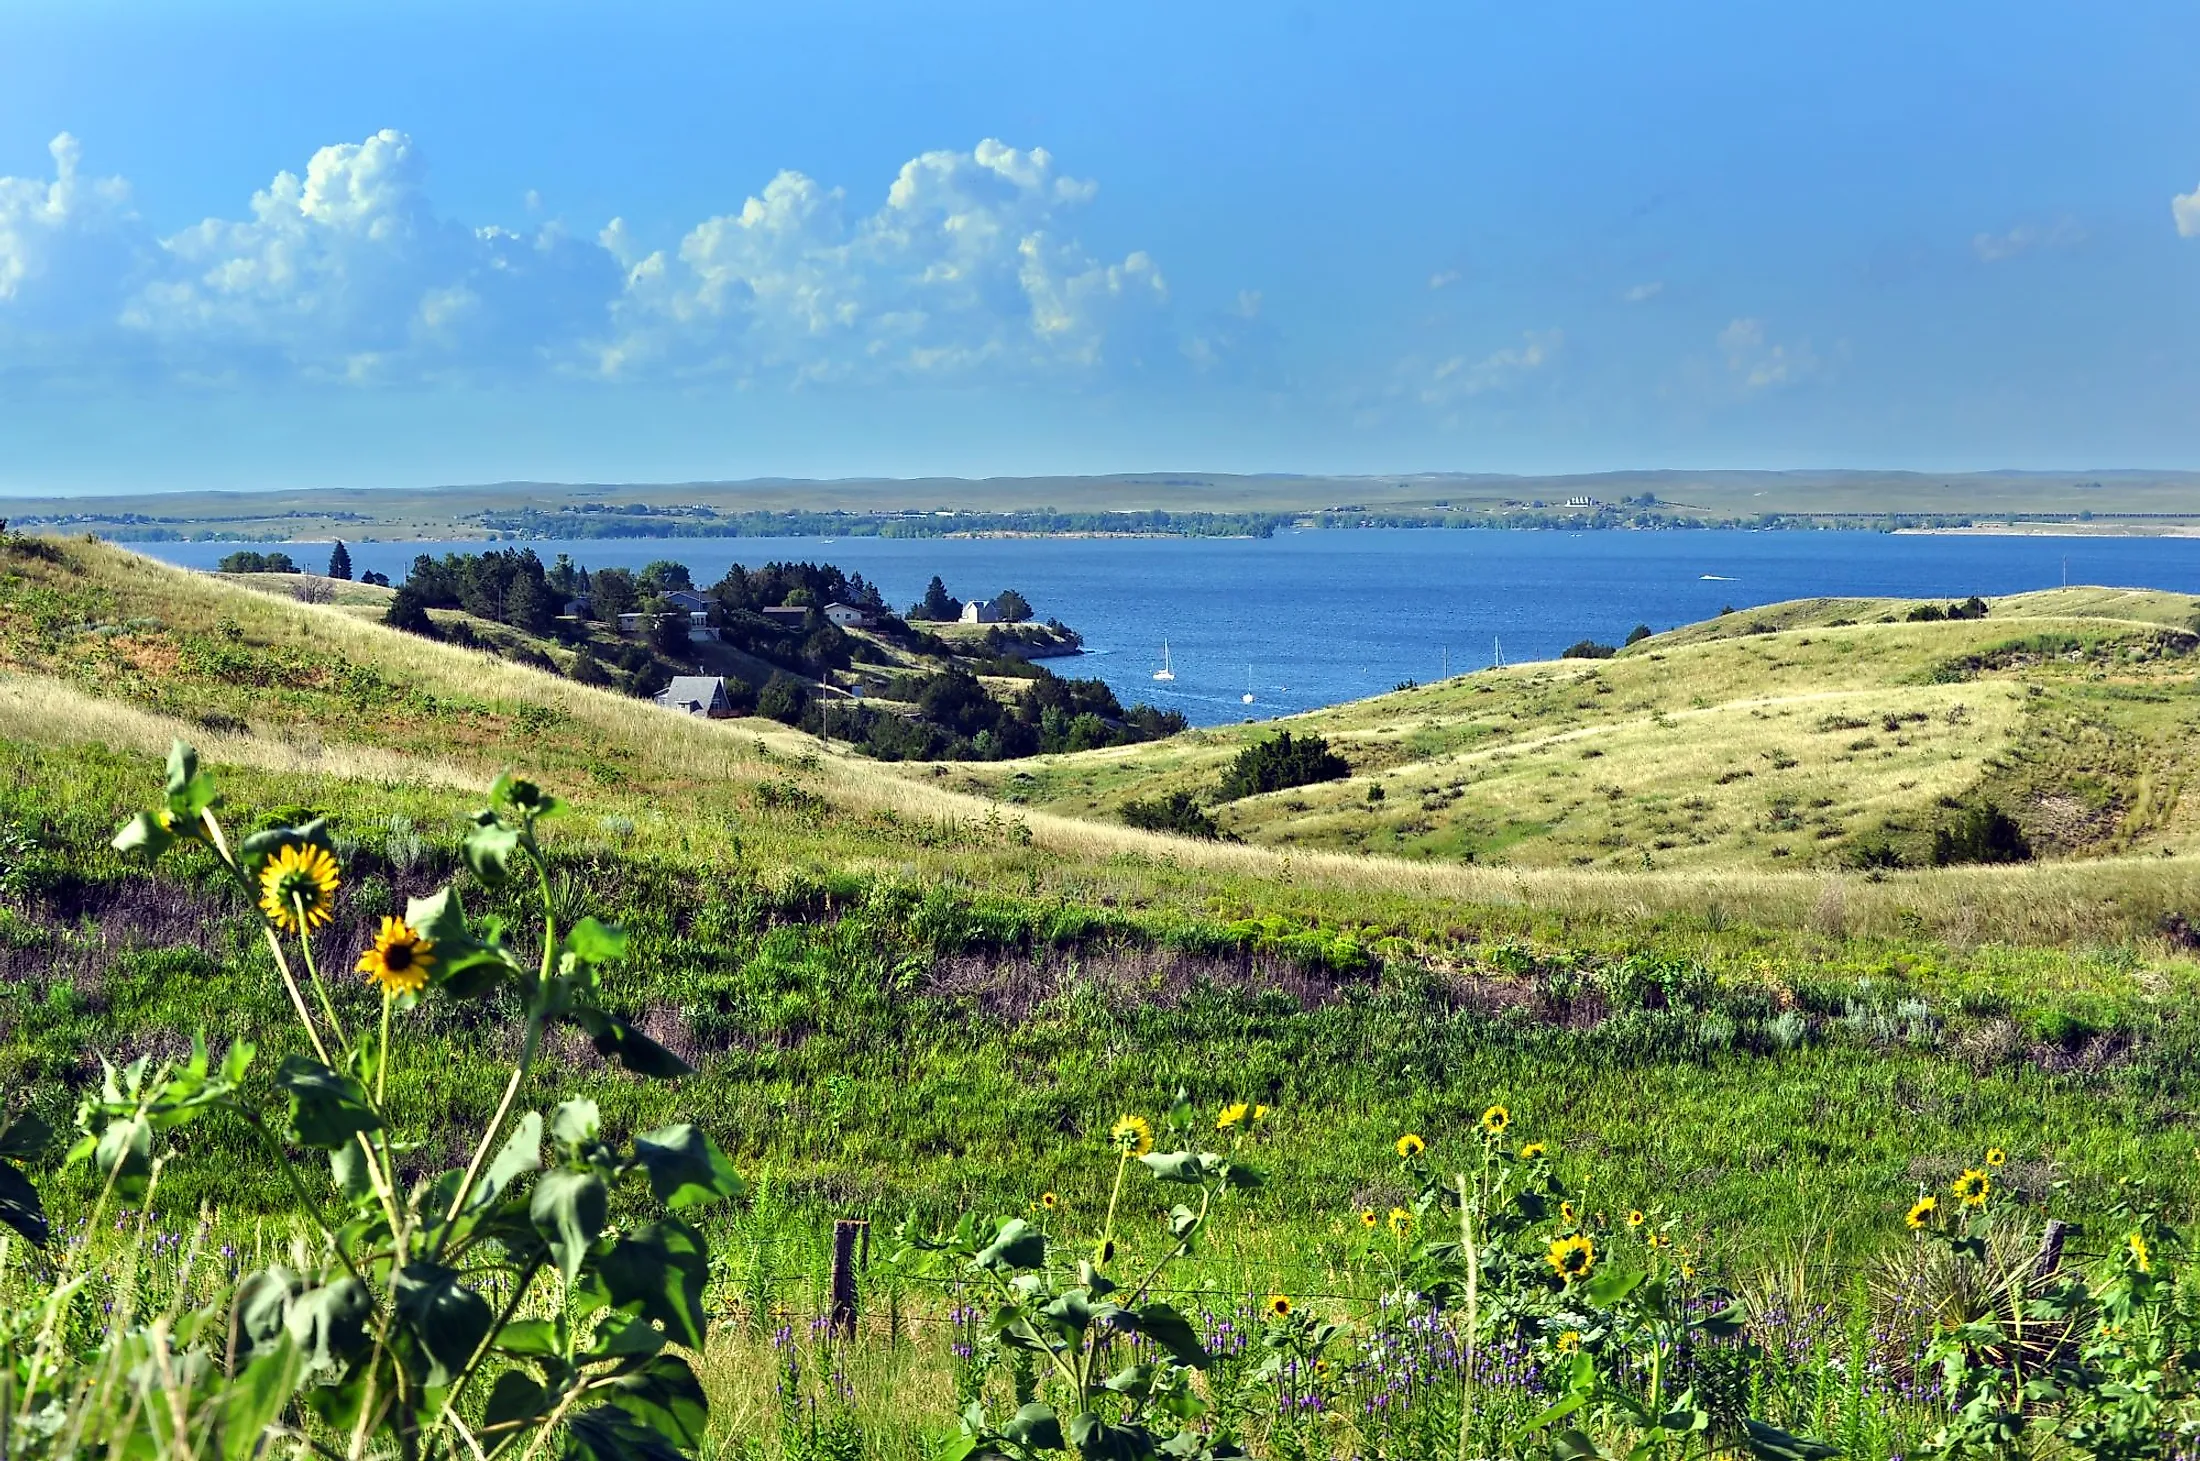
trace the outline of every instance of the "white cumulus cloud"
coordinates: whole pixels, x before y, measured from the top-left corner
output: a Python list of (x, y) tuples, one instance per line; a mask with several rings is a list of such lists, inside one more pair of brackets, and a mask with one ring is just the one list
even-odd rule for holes
[(81, 149), (76, 139), (64, 132), (49, 144), (54, 170), (51, 179), (0, 177), (0, 343), (42, 339), (61, 347), (83, 344), (76, 327), (89, 320), (110, 325), (123, 294), (145, 270), (154, 243), (131, 207), (129, 186), (119, 178), (87, 178), (80, 170)]
[(1160, 268), (1143, 250), (1113, 261), (1096, 258), (1066, 232), (1066, 214), (1095, 197), (1097, 185), (1061, 174), (1045, 149), (1020, 150), (988, 139), (969, 152), (930, 151), (904, 164), (875, 211), (851, 211), (845, 192), (784, 171), (736, 212), (704, 220), (669, 251), (634, 251), (617, 223), (605, 242), (627, 260), (627, 283), (601, 360), (613, 374), (656, 364), (741, 371), (790, 370), (803, 379), (892, 374), (939, 376), (995, 363), (1026, 368), (1078, 368), (1102, 365), (1120, 343), (1134, 354), (1169, 294)]
[(1417, 394), (1425, 405), (1448, 406), (1507, 386), (1551, 363), (1563, 344), (1563, 331), (1525, 332), (1520, 344), (1478, 356), (1458, 354), (1438, 363), (1429, 371)]
[(2173, 218), (2180, 237), (2200, 237), (2200, 187), (2196, 187), (2191, 193), (2173, 195), (2171, 202)]
[(1143, 250), (1103, 259), (1082, 246), (1070, 226), (1099, 188), (1062, 171), (1048, 152), (984, 140), (968, 151), (926, 151), (901, 166), (874, 207), (853, 206), (845, 190), (784, 171), (735, 209), (698, 222), (674, 243), (650, 244), (617, 218), (589, 239), (548, 221), (513, 228), (469, 225), (435, 210), (420, 149), (401, 131), (318, 149), (300, 172), (279, 171), (238, 217), (212, 217), (162, 236), (133, 210), (125, 182), (85, 178), (74, 139), (56, 138), (52, 178), (0, 178), (0, 346), (19, 369), (72, 360), (211, 381), (273, 374), (342, 381), (544, 369), (621, 377), (658, 372), (791, 380), (963, 375), (986, 369), (1074, 372), (1181, 357), (1167, 322), (1168, 288), (1159, 264)]
[(1762, 320), (1745, 317), (1732, 320), (1720, 333), (1716, 341), (1732, 374), (1739, 378), (1744, 387), (1752, 391), (1794, 384), (1816, 373), (1819, 362), (1808, 341), (1791, 344), (1769, 341)]

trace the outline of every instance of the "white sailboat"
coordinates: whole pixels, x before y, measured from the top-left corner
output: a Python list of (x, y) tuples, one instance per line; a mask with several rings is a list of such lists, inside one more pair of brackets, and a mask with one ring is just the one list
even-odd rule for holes
[(1156, 681), (1173, 681), (1176, 677), (1173, 672), (1170, 661), (1168, 642), (1164, 640), (1164, 662), (1163, 667), (1151, 676)]
[(1247, 670), (1247, 689), (1241, 698), (1241, 703), (1250, 705), (1256, 702), (1252, 684), (1252, 668), (1249, 663)]

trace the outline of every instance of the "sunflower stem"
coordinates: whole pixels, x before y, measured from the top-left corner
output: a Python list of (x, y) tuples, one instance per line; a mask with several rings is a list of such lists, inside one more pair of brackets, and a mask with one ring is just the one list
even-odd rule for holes
[[(1478, 1334), (1478, 1297), (1479, 1261), (1473, 1230), (1473, 1208), (1470, 1202), (1467, 1177), (1463, 1171), (1454, 1175), (1460, 1206), (1460, 1233), (1466, 1285), (1466, 1314), (1461, 1385), (1458, 1461), (1471, 1461), (1471, 1439), (1475, 1392), (1476, 1343)], [(1488, 1147), (1485, 1143), (1484, 1167), (1488, 1166)]]
[(294, 892), (292, 898), (294, 915), (297, 921), (297, 932), (302, 958), (324, 1015), (341, 1051), (348, 1056), (351, 1051), (351, 1043), (337, 1015), (313, 955), (306, 917), (303, 895)]
[(1119, 1163), (1113, 1186), (1101, 1237), (1095, 1256), (1096, 1266), (1104, 1265), (1107, 1260), (1112, 1238), (1113, 1225), (1125, 1173), (1130, 1156), (1128, 1146), (1119, 1149)]
[(385, 1102), (386, 1078), (391, 1056), (390, 1034), (391, 1030), (391, 1012), (394, 1001), (390, 990), (385, 986), (383, 993), (376, 1063), (375, 1105), (379, 1110)]

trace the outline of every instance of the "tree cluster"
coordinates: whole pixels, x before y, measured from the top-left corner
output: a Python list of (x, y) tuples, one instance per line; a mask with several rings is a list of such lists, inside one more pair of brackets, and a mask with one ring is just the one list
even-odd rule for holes
[(222, 557), (216, 571), (227, 574), (260, 573), (301, 573), (301, 569), (288, 554), (280, 551), (262, 552), (251, 550), (239, 550)]
[(545, 568), (532, 549), (506, 549), (473, 554), (447, 554), (440, 560), (424, 554), (417, 557), (385, 621), (397, 624), (398, 601), (409, 598), (421, 608), (461, 609), (477, 618), (503, 623), (531, 634), (546, 635), (554, 630), (561, 605), (560, 597), (547, 581)]

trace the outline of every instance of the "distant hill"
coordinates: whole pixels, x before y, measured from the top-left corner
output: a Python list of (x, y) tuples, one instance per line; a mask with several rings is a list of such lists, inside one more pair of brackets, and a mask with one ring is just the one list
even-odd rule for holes
[[(385, 489), (148, 493), (92, 497), (0, 497), (0, 515), (22, 526), (94, 531), (115, 539), (230, 538), (239, 540), (418, 539), (482, 537), (891, 532), (910, 536), (960, 532), (1250, 532), (1285, 521), (1344, 526), (1400, 521), (1494, 525), (1696, 525), (1790, 519), (1795, 526), (2044, 522), (2129, 531), (2200, 524), (2200, 473), (2184, 471), (1971, 472), (1671, 470), (1540, 476), (1439, 472), (1360, 475), (1229, 474), (1188, 471), (987, 478), (762, 479), (679, 483), (491, 483)], [(1165, 520), (1108, 522), (1109, 515), (1162, 514)]]

